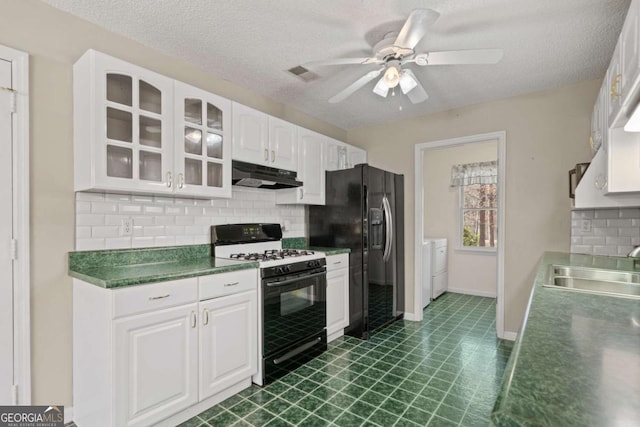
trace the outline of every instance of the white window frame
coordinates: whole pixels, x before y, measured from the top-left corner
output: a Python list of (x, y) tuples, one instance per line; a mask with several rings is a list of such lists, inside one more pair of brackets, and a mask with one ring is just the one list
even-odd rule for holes
[[(464, 230), (464, 219), (463, 210), (470, 210), (469, 208), (465, 209), (464, 206), (464, 186), (458, 186), (458, 210), (457, 208), (458, 221), (457, 233), (456, 252), (478, 254), (495, 255), (497, 251), (499, 239), (497, 238), (499, 233), (499, 220), (496, 226), (496, 246), (494, 247), (479, 246), (475, 247), (469, 246), (464, 246), (463, 242)], [(492, 210), (496, 212), (496, 218), (498, 218), (499, 212), (498, 207), (493, 208), (475, 209), (478, 210)]]

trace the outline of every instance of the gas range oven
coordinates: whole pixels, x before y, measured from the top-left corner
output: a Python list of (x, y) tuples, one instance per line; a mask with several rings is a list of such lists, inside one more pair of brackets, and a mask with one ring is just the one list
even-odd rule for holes
[(259, 287), (258, 303), (258, 343), (259, 355), (258, 372), (253, 378), (253, 382), (259, 385), (264, 385), (282, 376), (325, 351), (327, 347), (326, 328), (326, 262), (324, 254), (301, 250), (283, 249), (281, 244), (282, 232), (280, 224), (233, 224), (211, 226), (213, 250), (216, 258), (252, 261), (259, 262), (261, 283)]

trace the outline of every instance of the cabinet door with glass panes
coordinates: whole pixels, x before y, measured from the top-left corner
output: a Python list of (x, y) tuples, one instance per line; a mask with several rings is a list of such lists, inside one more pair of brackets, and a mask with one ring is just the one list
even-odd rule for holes
[(176, 194), (207, 197), (231, 197), (231, 101), (186, 84), (176, 81), (174, 86), (175, 120), (175, 156)]
[(173, 98), (173, 80), (145, 69), (90, 49), (74, 66), (74, 113), (75, 191), (94, 190), (169, 193), (173, 192)]

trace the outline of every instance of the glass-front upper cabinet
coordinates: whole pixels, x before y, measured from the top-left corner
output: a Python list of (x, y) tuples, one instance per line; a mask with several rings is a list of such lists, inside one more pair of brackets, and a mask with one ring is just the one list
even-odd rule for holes
[(206, 197), (231, 197), (231, 101), (183, 83), (176, 81), (174, 87), (175, 119), (175, 170), (177, 174), (177, 193), (186, 195)]
[(172, 193), (175, 178), (173, 174), (173, 80), (158, 74), (90, 49), (74, 66), (74, 136), (75, 190), (127, 191), (149, 193)]

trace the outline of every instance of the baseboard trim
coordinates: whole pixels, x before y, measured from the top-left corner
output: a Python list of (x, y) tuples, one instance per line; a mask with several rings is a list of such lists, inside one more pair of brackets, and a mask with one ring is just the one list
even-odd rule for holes
[(64, 423), (67, 424), (73, 421), (73, 407), (71, 406), (65, 406), (64, 409), (64, 413), (63, 415), (64, 419)]
[(410, 321), (419, 321), (414, 313), (405, 312), (404, 315), (404, 319)]
[(499, 337), (499, 338), (507, 340), (514, 341), (516, 340), (518, 334), (517, 332), (509, 331), (504, 331), (503, 336)]
[(470, 289), (456, 288), (449, 287), (446, 292), (469, 295), (485, 297), (496, 298), (496, 292), (474, 290)]

